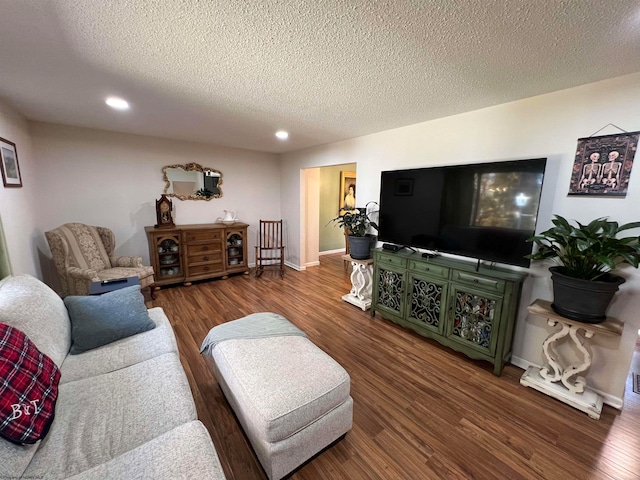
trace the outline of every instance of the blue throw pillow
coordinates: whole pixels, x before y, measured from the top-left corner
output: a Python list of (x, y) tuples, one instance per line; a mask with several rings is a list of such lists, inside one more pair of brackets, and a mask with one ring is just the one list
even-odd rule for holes
[(68, 311), (71, 323), (72, 346), (70, 350), (70, 354), (78, 354), (145, 331), (155, 328), (155, 324), (149, 317), (139, 285), (135, 285), (110, 292), (97, 296), (67, 296), (64, 301)]

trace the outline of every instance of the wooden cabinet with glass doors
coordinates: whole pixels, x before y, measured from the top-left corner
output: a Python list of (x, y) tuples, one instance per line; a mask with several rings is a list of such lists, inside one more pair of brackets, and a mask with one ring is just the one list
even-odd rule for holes
[(154, 268), (155, 284), (159, 286), (181, 283), (188, 285), (195, 281), (228, 276), (235, 273), (249, 274), (247, 254), (247, 224), (237, 222), (230, 225), (221, 223), (205, 224), (177, 225), (173, 227), (145, 227), (148, 240), (151, 263)]

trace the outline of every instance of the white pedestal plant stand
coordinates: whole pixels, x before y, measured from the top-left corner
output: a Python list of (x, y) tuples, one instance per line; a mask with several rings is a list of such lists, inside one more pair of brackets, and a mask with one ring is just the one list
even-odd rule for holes
[[(550, 302), (538, 299), (528, 307), (529, 312), (547, 318), (548, 325), (553, 326), (560, 325), (561, 329), (551, 334), (543, 343), (543, 353), (547, 362), (542, 368), (530, 366), (520, 379), (521, 384), (535, 389), (588, 414), (590, 418), (599, 419), (602, 410), (603, 402), (602, 397), (587, 386), (585, 378), (580, 374), (587, 371), (592, 363), (592, 357), (590, 352), (579, 335), (580, 330), (584, 330), (584, 338), (589, 339), (597, 335), (620, 336), (623, 328), (622, 322), (609, 318), (602, 323), (594, 324), (585, 323), (569, 319), (556, 314), (552, 309)], [(557, 347), (559, 341), (568, 336), (582, 356), (582, 361), (568, 365), (558, 352)]]
[(371, 307), (373, 267), (373, 258), (362, 260), (354, 259), (349, 255), (343, 255), (343, 259), (351, 262), (352, 266), (351, 280), (352, 286), (350, 293), (343, 295), (341, 299), (358, 307), (365, 311)]

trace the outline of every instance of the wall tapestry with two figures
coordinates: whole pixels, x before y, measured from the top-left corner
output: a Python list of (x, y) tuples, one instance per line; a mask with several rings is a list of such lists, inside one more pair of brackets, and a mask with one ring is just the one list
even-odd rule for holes
[(640, 132), (625, 132), (625, 133), (595, 137), (588, 137), (579, 139), (570, 184), (569, 195), (626, 196), (631, 171), (635, 154), (637, 149)]

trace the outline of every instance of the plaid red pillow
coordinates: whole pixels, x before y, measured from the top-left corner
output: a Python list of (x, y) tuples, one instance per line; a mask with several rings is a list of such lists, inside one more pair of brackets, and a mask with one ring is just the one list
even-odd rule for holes
[(46, 435), (54, 418), (60, 373), (58, 368), (50, 358), (40, 352), (24, 333), (8, 325), (0, 323), (0, 436), (14, 443), (21, 444), (34, 444)]

